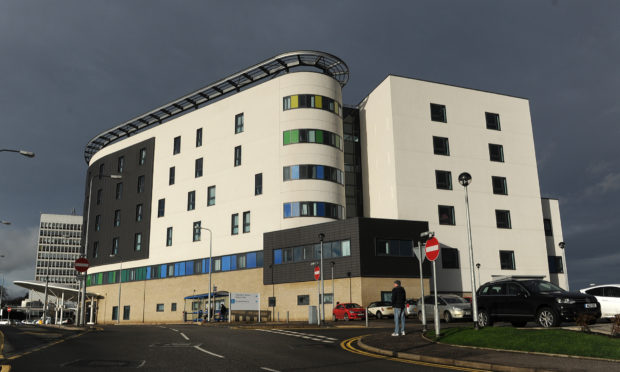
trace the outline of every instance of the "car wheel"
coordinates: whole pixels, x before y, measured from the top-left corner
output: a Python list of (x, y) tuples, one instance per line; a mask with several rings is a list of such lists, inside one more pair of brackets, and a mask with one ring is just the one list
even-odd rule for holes
[(559, 318), (555, 311), (550, 308), (546, 307), (539, 310), (536, 317), (537, 323), (544, 328), (555, 327), (559, 325)]
[(527, 321), (512, 321), (511, 323), (513, 327), (524, 327), (527, 323)]
[(381, 319), (382, 317), (382, 313), (379, 311), (377, 311), (376, 314), (375, 313), (377, 319)]
[(481, 327), (489, 327), (493, 324), (489, 314), (484, 310), (482, 310), (478, 312), (478, 325)]
[(449, 311), (445, 311), (444, 314), (444, 319), (445, 323), (450, 323), (452, 321), (452, 317)]
[(345, 321), (348, 321), (349, 319), (349, 317), (347, 313), (345, 313), (343, 317), (344, 322)]

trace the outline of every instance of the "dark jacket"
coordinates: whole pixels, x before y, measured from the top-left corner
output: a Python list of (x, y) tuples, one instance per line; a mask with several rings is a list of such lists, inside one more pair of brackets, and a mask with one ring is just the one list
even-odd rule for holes
[(405, 307), (406, 299), (406, 293), (405, 289), (401, 286), (397, 286), (392, 289), (392, 306), (396, 308), (400, 308), (401, 309)]

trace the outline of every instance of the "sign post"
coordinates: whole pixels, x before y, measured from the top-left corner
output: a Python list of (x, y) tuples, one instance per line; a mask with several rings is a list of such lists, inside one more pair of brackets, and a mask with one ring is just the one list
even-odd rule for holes
[(318, 286), (318, 294), (319, 302), (317, 306), (318, 315), (317, 320), (317, 325), (321, 326), (320, 325), (321, 319), (321, 285), (320, 287), (321, 282), (319, 280), (321, 276), (321, 269), (319, 265), (314, 266), (314, 277), (317, 282)]
[(437, 287), (436, 276), (436, 265), (435, 260), (438, 258), (440, 250), (439, 247), (439, 243), (436, 237), (433, 237), (427, 241), (425, 247), (426, 258), (432, 261), (433, 271), (434, 295), (434, 314), (435, 332), (435, 336), (437, 339), (440, 335), (440, 327), (438, 309)]
[(10, 320), (10, 314), (12, 309), (10, 308), (12, 307), (7, 307), (8, 317), (7, 319)]
[(425, 303), (424, 296), (425, 298), (423, 279), (423, 271), (422, 264), (426, 256), (422, 249), (421, 242), (418, 242), (418, 246), (414, 248), (414, 252), (419, 262), (419, 274), (420, 278), (421, 296), (421, 321), (423, 325), (423, 330), (425, 333), (427, 324), (426, 322)]

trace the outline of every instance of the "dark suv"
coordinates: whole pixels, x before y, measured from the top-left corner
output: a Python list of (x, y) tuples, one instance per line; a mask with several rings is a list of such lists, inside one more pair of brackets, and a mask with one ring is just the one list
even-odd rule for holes
[(594, 296), (580, 293), (568, 292), (557, 286), (547, 281), (535, 279), (506, 279), (487, 283), (481, 286), (477, 292), (478, 318), (480, 326), (491, 326), (494, 321), (510, 321), (514, 327), (522, 327), (529, 321), (536, 321), (541, 327), (557, 327), (561, 321), (575, 321), (579, 315), (586, 314), (590, 316), (588, 322), (593, 323), (601, 317), (601, 307)]

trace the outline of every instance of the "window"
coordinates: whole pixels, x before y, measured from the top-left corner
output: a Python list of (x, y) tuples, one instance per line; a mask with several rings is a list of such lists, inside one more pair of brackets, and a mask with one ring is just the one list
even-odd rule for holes
[(247, 211), (243, 213), (243, 233), (249, 233), (250, 231), (250, 211)]
[(442, 268), (447, 269), (459, 269), (459, 254), (458, 249), (454, 248), (441, 247)]
[(494, 194), (503, 195), (507, 195), (507, 187), (506, 178), (504, 177), (500, 177), (492, 176), (492, 182), (493, 192)]
[(450, 155), (449, 151), (449, 147), (448, 138), (440, 137), (433, 136), (433, 144), (434, 154), (439, 155), (443, 155), (448, 156)]
[(137, 193), (141, 193), (144, 192), (145, 182), (145, 177), (146, 176), (142, 175), (138, 177), (137, 189)]
[(237, 214), (232, 214), (231, 219), (231, 233), (232, 235), (236, 235), (238, 234), (239, 220), (239, 215)]
[(173, 155), (179, 154), (181, 150), (181, 138), (182, 137), (178, 136), (174, 138), (173, 143)]
[(486, 121), (486, 125), (487, 129), (496, 130), (501, 130), (500, 126), (499, 115), (500, 114), (491, 113), (487, 112), (485, 113)]
[(166, 246), (172, 246), (173, 228), (174, 227), (168, 227), (166, 233)]
[(432, 121), (441, 122), (447, 122), (446, 113), (446, 109), (445, 105), (435, 104), (431, 103), (430, 106), (431, 115), (431, 119)]
[(257, 173), (259, 174), (255, 174), (255, 195), (261, 195), (262, 193), (262, 173)]
[(436, 189), (452, 190), (451, 172), (449, 171), (445, 171), (437, 170), (435, 171), (436, 175)]
[(242, 113), (235, 115), (235, 135), (244, 131), (244, 114)]
[(562, 257), (560, 256), (548, 256), (549, 270), (550, 274), (564, 273)]
[(171, 311), (177, 311), (177, 303), (171, 303)]
[(241, 146), (236, 146), (234, 150), (234, 166), (240, 166), (241, 164)]
[(439, 219), (439, 223), (442, 225), (455, 225), (455, 220), (454, 207), (452, 206), (445, 206), (439, 205), (438, 208)]
[(123, 187), (123, 183), (121, 182), (120, 182), (116, 184), (116, 194), (115, 196), (116, 200), (121, 200), (122, 198)]
[(283, 131), (283, 145), (286, 145), (300, 143), (314, 143), (328, 145), (342, 150), (342, 144), (341, 137), (334, 133), (317, 129), (294, 129), (294, 130)]
[(112, 320), (118, 320), (118, 306), (113, 306), (112, 311)]
[(203, 158), (199, 158), (195, 160), (195, 178), (201, 177), (203, 174)]
[(169, 170), (169, 185), (174, 185), (175, 183), (175, 167), (170, 167)]
[(344, 184), (344, 180), (343, 173), (340, 169), (322, 165), (306, 164), (299, 165), (283, 166), (283, 181), (306, 179), (313, 179), (324, 180)]
[(344, 219), (344, 207), (339, 205), (325, 202), (319, 202), (305, 201), (303, 202), (299, 202), (283, 203), (283, 209), (284, 218), (305, 217), (324, 217), (336, 219)]
[(553, 236), (553, 233), (551, 219), (546, 218), (542, 221), (544, 222), (544, 226), (545, 236)]
[(501, 251), (499, 252), (500, 256), (500, 265), (502, 270), (514, 270), (516, 269), (514, 257), (514, 251)]
[(494, 144), (489, 144), (489, 148), (490, 160), (493, 161), (500, 162), (504, 162), (504, 158), (503, 147), (502, 145)]
[[(384, 239), (376, 239), (376, 256), (389, 256), (412, 257), (413, 255), (412, 244), (411, 240)], [(339, 252), (334, 252), (334, 248), (333, 243), (330, 248), (332, 249), (332, 254)], [(334, 255), (335, 258), (339, 255)]]
[(158, 304), (156, 304), (156, 312), (164, 312), (164, 304), (162, 303)]
[(98, 189), (97, 191), (96, 204), (99, 205), (101, 204), (102, 200), (102, 189)]
[(511, 226), (510, 211), (506, 210), (497, 210), (495, 211), (496, 215), (496, 219), (497, 227), (500, 228), (511, 229)]
[(297, 304), (298, 306), (309, 305), (309, 295), (298, 295), (297, 298)]
[(222, 269), (222, 262), (221, 258), (214, 258), (213, 261), (213, 271), (221, 271)]
[(165, 199), (159, 199), (158, 202), (158, 217), (163, 217), (165, 214)]
[(194, 242), (202, 240), (201, 239), (201, 221), (198, 221), (193, 223), (193, 240)]
[(114, 227), (119, 227), (120, 225), (121, 211), (119, 210), (115, 210), (114, 215)]
[(242, 269), (246, 268), (247, 260), (247, 258), (245, 254), (240, 254), (242, 255), (237, 255), (237, 267), (238, 269)]
[(187, 210), (190, 211), (195, 209), (195, 191), (188, 192)]
[(203, 132), (202, 128), (198, 128), (196, 131), (196, 147), (198, 147), (202, 146), (202, 136)]
[(103, 162), (99, 167), (99, 171), (98, 178), (101, 180), (103, 176), (105, 169)]
[(139, 165), (143, 165), (145, 164), (146, 156), (146, 148), (141, 148), (139, 152)]
[(134, 251), (141, 251), (142, 239), (142, 234), (140, 233), (136, 233), (134, 237)]
[(211, 206), (215, 205), (216, 201), (216, 186), (209, 186), (208, 189), (208, 199), (207, 206)]
[(117, 171), (118, 173), (122, 173), (124, 169), (125, 161), (125, 160), (124, 156), (120, 156), (118, 159), (117, 164)]
[(138, 222), (142, 221), (143, 217), (143, 205), (141, 204), (137, 204), (136, 207), (136, 221)]
[(96, 215), (95, 218), (95, 231), (100, 231), (101, 215)]
[(118, 254), (119, 244), (119, 239), (118, 237), (114, 237), (113, 239), (112, 246), (112, 254), (114, 255)]
[(97, 258), (99, 255), (99, 242), (97, 241), (96, 240), (93, 244), (93, 251), (92, 256), (93, 258)]

